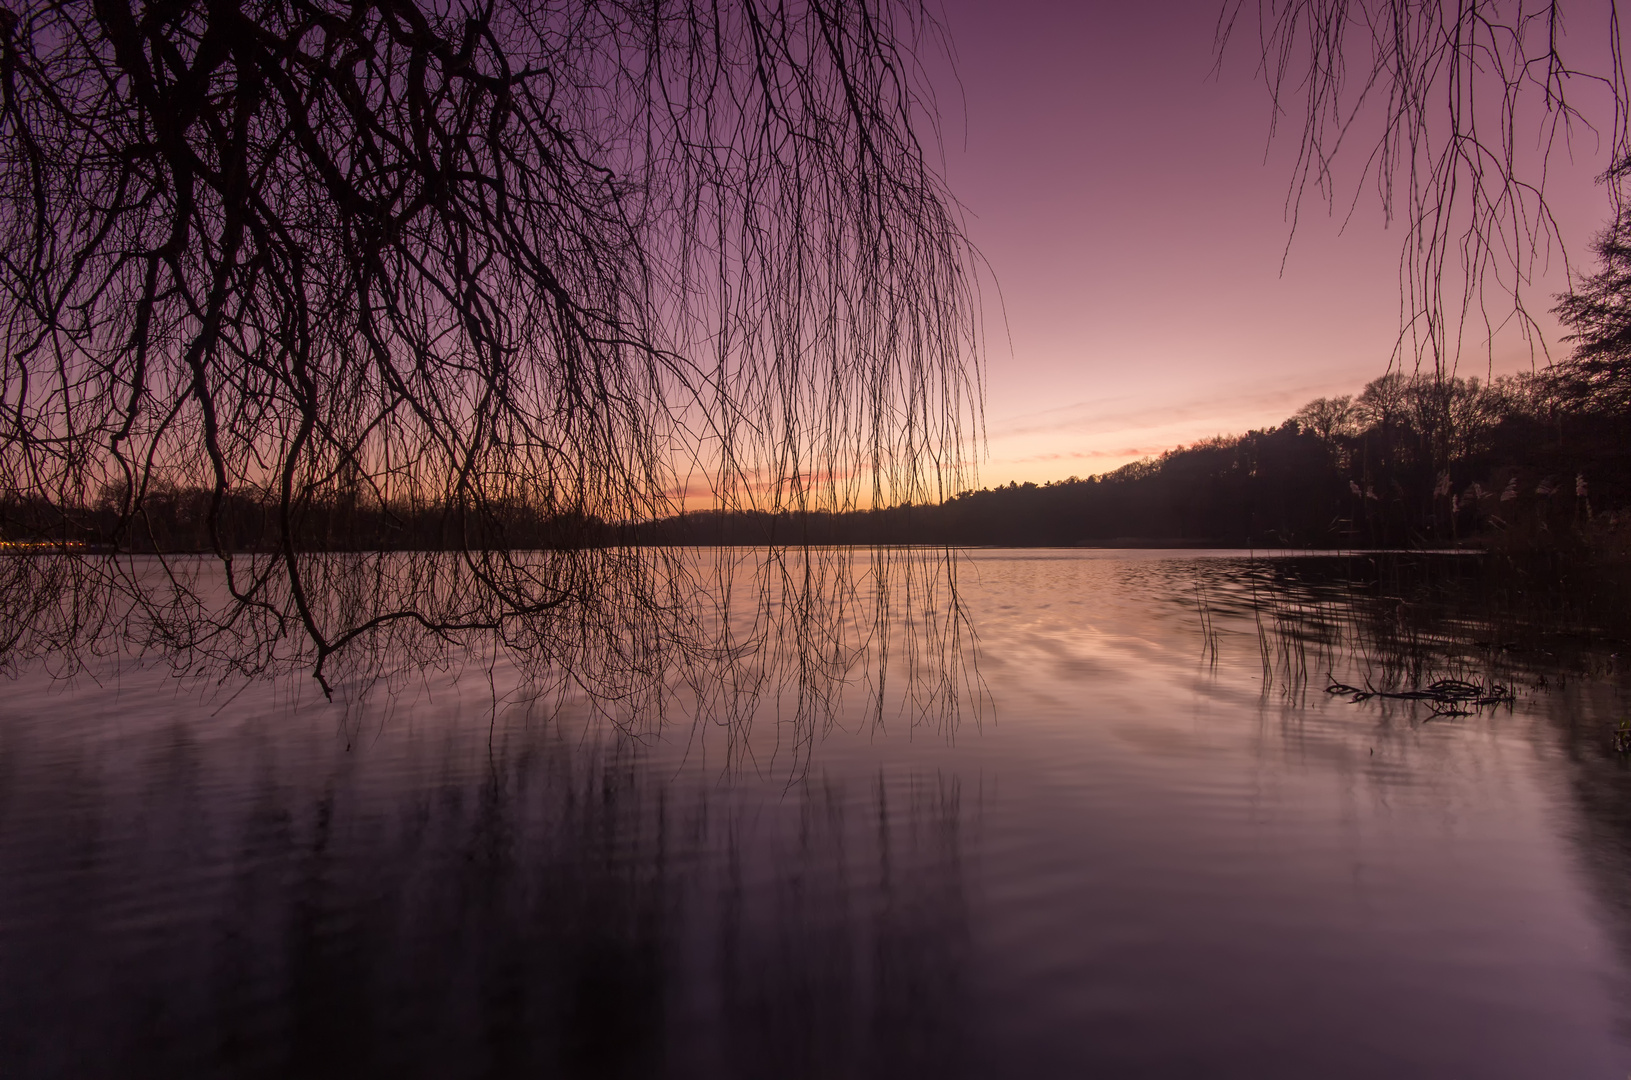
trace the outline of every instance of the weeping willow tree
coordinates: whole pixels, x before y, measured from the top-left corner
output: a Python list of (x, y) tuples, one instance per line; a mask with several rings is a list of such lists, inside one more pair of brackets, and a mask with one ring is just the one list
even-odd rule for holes
[[(214, 670), (258, 671), (295, 662), (324, 673), (344, 653), (440, 657), (481, 633), (555, 657), (593, 652), (630, 678), (659, 677), (674, 642), (720, 640), (685, 585), (681, 558), (605, 545), (608, 526), (665, 515), (697, 497), (712, 505), (817, 508), (934, 497), (959, 485), (980, 402), (971, 252), (923, 141), (934, 111), (918, 57), (940, 45), (939, 27), (913, 0), (631, 0), (28, 0), (0, 11), (0, 476), (10, 548), (95, 541), (142, 557), (66, 551), (8, 559), (3, 645), (12, 658), (118, 639)], [(167, 543), (154, 523), (161, 502), (188, 525), (190, 543)]]
[[(1274, 107), (1274, 135), (1296, 141), (1296, 161), (1286, 203), (1293, 223), (1310, 199), (1349, 216), (1371, 195), (1388, 221), (1403, 225), (1400, 265), (1401, 334), (1394, 362), (1424, 366), (1435, 378), (1448, 379), (1468, 352), (1490, 361), (1496, 333), (1514, 324), (1541, 356), (1546, 348), (1529, 305), (1533, 283), (1555, 257), (1570, 271), (1569, 252), (1548, 192), (1548, 175), (1557, 156), (1594, 155), (1607, 166), (1631, 155), (1631, 89), (1615, 0), (1255, 0), (1228, 0), (1219, 25), (1219, 55), (1233, 36), (1249, 34), (1255, 5), (1256, 55)], [(1608, 191), (1617, 217), (1623, 192), (1612, 182)]]

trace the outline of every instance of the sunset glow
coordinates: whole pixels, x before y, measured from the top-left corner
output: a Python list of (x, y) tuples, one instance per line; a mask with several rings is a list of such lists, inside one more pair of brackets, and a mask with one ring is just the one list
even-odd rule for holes
[[(1286, 208), (1297, 130), (1269, 143), (1271, 108), (1250, 43), (1236, 42), (1213, 72), (1217, 4), (1197, 1), (1158, 5), (1032, 5), (1020, 18), (1005, 6), (953, 0), (945, 6), (963, 93), (953, 84), (942, 101), (949, 181), (967, 210), (970, 235), (989, 262), (999, 292), (987, 290), (987, 456), (980, 469), (982, 485), (1095, 474), (1177, 445), (1279, 423), (1314, 396), (1354, 392), (1386, 369), (1399, 335), (1402, 224), (1383, 222), (1373, 184), (1358, 189), (1357, 159), (1347, 163), (1332, 215), (1315, 194), (1307, 198), (1294, 237)], [(1576, 263), (1609, 217), (1608, 197), (1595, 179), (1606, 168), (1606, 146), (1578, 130), (1570, 155), (1554, 152), (1548, 193)], [(1487, 348), (1474, 328), (1458, 370), (1482, 376), (1525, 370), (1559, 351), (1556, 324), (1546, 310), (1567, 280), (1555, 251), (1547, 274), (1525, 286), (1528, 302), (1547, 334), (1533, 346), (1509, 323)], [(1591, 11), (1582, 11), (1575, 33), (1586, 37), (1600, 28)]]

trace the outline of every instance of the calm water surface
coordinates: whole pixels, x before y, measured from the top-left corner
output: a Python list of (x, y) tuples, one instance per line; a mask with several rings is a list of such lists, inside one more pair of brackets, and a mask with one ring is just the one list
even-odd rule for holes
[(130, 666), (64, 687), (35, 672), (0, 686), (0, 1076), (1077, 1077), (1627, 1077), (1631, 1065), (1631, 774), (1602, 734), (1627, 710), (1612, 655), (1589, 677), (1553, 656), (1508, 665), (1520, 689), (1514, 706), (1436, 719), (1420, 704), (1326, 696), (1325, 671), (1353, 683), (1412, 662), (1387, 652), (1339, 602), (1308, 622), (1320, 596), (1345, 596), (1340, 559), (1295, 602), (1259, 596), (1262, 564), (1231, 553), (977, 551), (958, 568), (986, 692), (948, 720), (886, 705), (881, 724), (857, 692), (812, 743), (802, 745), (767, 698), (750, 733), (682, 721), (635, 739), (606, 729), (582, 710), (521, 704), (505, 676), (428, 674), (417, 689), (353, 708), (325, 703), (292, 681), (206, 694)]

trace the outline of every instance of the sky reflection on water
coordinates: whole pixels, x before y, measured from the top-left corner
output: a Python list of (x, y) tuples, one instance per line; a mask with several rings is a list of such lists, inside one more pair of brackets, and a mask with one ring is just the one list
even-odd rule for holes
[(802, 761), (765, 703), (743, 755), (717, 726), (676, 724), (643, 741), (602, 730), (581, 711), (490, 706), (505, 673), (348, 710), (281, 683), (207, 701), (152, 671), (62, 689), (35, 675), (7, 685), (0, 721), (0, 1075), (11, 1076), (1476, 1076), (1624, 1076), (1631, 1068), (1626, 966), (1631, 958), (1631, 772), (1602, 746), (1600, 728), (1625, 708), (1618, 674), (1523, 691), (1514, 708), (1437, 721), (1410, 703), (1327, 698), (1322, 670), (1300, 681), (1275, 660), (1274, 635), (1291, 624), (1340, 679), (1379, 663), (1359, 609), (1334, 603), (1316, 619), (1307, 602), (1339, 585), (1194, 553), (980, 552), (959, 570), (990, 701), (952, 727), (919, 726), (891, 707), (880, 725), (857, 693)]

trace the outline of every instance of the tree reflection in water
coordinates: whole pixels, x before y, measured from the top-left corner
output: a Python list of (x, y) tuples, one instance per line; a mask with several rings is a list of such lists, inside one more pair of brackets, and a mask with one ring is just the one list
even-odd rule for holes
[(0, 907), (9, 971), (0, 1017), (10, 1075), (141, 1075), (394, 1076), (892, 1075), (957, 1071), (966, 926), (961, 836), (978, 818), (955, 779), (883, 770), (867, 785), (823, 777), (721, 783), (717, 771), (686, 769), (622, 737), (586, 741), (570, 723), (509, 715), (492, 728), (453, 714), (390, 727), (349, 750), (296, 709), (228, 719), (178, 705), (173, 716), (108, 718), (102, 742), (74, 740), (44, 721), (8, 738), (6, 893)]
[[(1053, 551), (969, 553), (961, 589), (943, 553), (697, 553), (683, 612), (700, 629), (684, 648), (577, 653), (602, 665), (538, 659), (511, 638), (427, 641), (428, 675), (408, 661), (348, 669), (329, 704), (307, 679), (228, 681), (215, 697), (165, 689), (186, 665), (120, 663), (118, 696), (105, 693), (111, 662), (86, 648), (82, 681), (65, 692), (24, 677), (0, 709), (0, 1073), (129, 1076), (134, 1061), (160, 1075), (948, 1076), (1189, 1071), (1225, 1059), (1259, 1075), (1433, 1075), (1434, 1062), (1523, 1076), (1535, 1062), (1617, 1062), (1611, 982), (1631, 966), (1626, 765), (1609, 740), (1626, 698), (1611, 576), (1545, 589), (1472, 557), (1231, 558)], [(1326, 696), (1326, 671), (1345, 683), (1406, 687), (1449, 675), (1519, 685), (1514, 706), (1439, 717), (1418, 702)], [(945, 745), (973, 714), (965, 598), (976, 615), (1002, 726)]]
[[(152, 1075), (403, 1076), (898, 1075), (900, 1069), (956, 1072), (966, 930), (961, 838), (968, 817), (958, 780), (883, 770), (868, 785), (825, 775), (810, 751), (842, 716), (872, 724), (930, 724), (949, 735), (978, 683), (951, 560), (944, 552), (649, 552), (641, 602), (580, 607), (577, 620), (428, 633), (405, 620), (358, 644), (333, 671), (334, 704), (294, 680), (267, 677), (302, 661), (259, 628), (211, 620), (211, 564), (95, 564), (95, 557), (10, 559), (7, 569), (33, 589), (7, 592), (18, 667), (43, 662), (78, 679), (12, 703), (4, 738), (0, 859), (0, 939), (12, 977), (0, 989), (0, 1073), (129, 1076), (132, 1061)], [(327, 564), (335, 606), (352, 590), (427, 589), (426, 574), (458, 572), (428, 556), (355, 562)], [(170, 606), (110, 605), (98, 574), (139, 576), (148, 597), (171, 589)]]
[[(778, 744), (796, 756), (831, 722), (844, 695), (865, 694), (875, 718), (948, 726), (980, 702), (973, 635), (957, 592), (958, 555), (936, 549), (652, 548), (512, 552), (493, 566), (453, 552), (318, 553), (304, 558), (316, 619), (335, 648), (323, 653), (279, 605), (247, 604), (214, 558), (57, 554), (0, 556), (0, 673), (42, 664), (55, 675), (105, 677), (110, 661), (161, 663), (183, 679), (219, 687), (306, 670), (342, 702), (387, 701), (433, 672), (514, 671), (513, 693), (546, 703), (587, 702), (603, 717), (633, 734), (683, 718), (721, 726), (743, 741), (762, 703), (775, 699)], [(504, 599), (493, 577), (500, 573), (563, 598), (525, 613)]]

